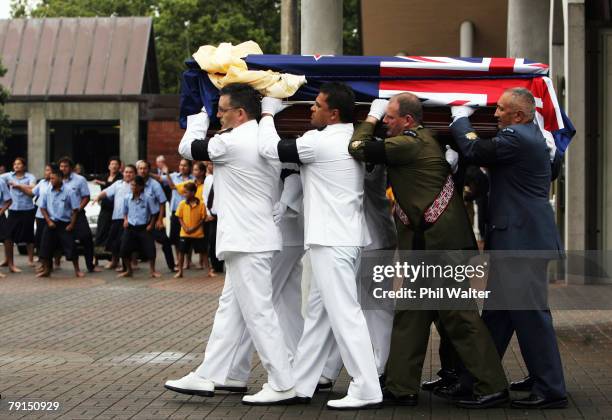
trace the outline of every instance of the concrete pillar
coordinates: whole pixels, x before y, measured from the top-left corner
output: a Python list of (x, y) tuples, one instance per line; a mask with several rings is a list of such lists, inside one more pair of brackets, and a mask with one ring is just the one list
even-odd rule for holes
[(470, 21), (463, 21), (460, 26), (460, 57), (473, 57), (474, 32), (474, 24)]
[(512, 57), (526, 58), (536, 61), (545, 63), (548, 61), (549, 35), (549, 21), (550, 5), (549, 0), (508, 0), (507, 48), (507, 56)]
[(44, 169), (48, 155), (48, 127), (44, 104), (33, 104), (29, 107), (28, 124), (28, 137), (27, 152), (28, 170), (38, 178), (42, 177), (44, 173)]
[(281, 0), (281, 54), (299, 54), (299, 33), (297, 0)]
[(565, 244), (568, 250), (584, 250), (586, 246), (586, 212), (585, 143), (586, 139), (585, 132), (585, 88), (585, 9), (584, 0), (564, 0), (565, 31), (564, 36), (565, 75), (566, 81), (565, 110), (572, 121), (577, 131), (565, 156), (566, 178)]
[(343, 0), (301, 0), (301, 54), (324, 54), (341, 55), (343, 50)]
[(136, 162), (139, 158), (139, 107), (138, 103), (120, 103), (120, 157), (123, 162), (132, 163)]

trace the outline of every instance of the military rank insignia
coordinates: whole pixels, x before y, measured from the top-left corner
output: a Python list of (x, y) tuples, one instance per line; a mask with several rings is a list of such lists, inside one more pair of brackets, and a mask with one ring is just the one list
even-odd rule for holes
[(465, 134), (465, 137), (469, 140), (474, 140), (478, 139), (478, 137), (477, 133), (473, 132), (469, 132)]
[(415, 131), (411, 130), (405, 130), (403, 133), (404, 135), (413, 137), (417, 137), (417, 133)]

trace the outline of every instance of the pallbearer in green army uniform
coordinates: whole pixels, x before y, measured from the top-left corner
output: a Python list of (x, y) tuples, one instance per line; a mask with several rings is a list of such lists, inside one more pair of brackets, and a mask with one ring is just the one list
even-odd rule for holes
[[(439, 144), (428, 129), (422, 126), (422, 105), (417, 97), (409, 93), (400, 93), (389, 100), (374, 100), (367, 119), (355, 130), (348, 150), (355, 159), (374, 164), (385, 164), (397, 204), (395, 212), (400, 250), (476, 250), (476, 242), (459, 192), (454, 191), (450, 168)], [(463, 363), (474, 379), (474, 395), (465, 398), (459, 405), (472, 408), (492, 407), (508, 402), (507, 383), (501, 362), (489, 333), (476, 310), (407, 310), (397, 309), (395, 313), (391, 343), (391, 349), (386, 369), (386, 399), (401, 405), (416, 405), (424, 360), (427, 352), (431, 323), (438, 320), (446, 332)], [(376, 125), (384, 116), (388, 138), (377, 142), (374, 135)]]

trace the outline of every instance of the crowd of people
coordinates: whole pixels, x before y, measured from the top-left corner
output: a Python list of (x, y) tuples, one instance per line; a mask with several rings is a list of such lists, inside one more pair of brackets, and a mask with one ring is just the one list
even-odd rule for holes
[[(513, 408), (562, 408), (568, 405), (560, 356), (550, 312), (547, 308), (501, 308), (486, 306), (481, 317), (475, 304), (460, 308), (362, 308), (357, 287), (359, 262), (378, 251), (441, 251), (478, 250), (477, 242), (463, 202), (463, 185), (456, 172), (461, 164), (474, 164), (489, 180), (487, 226), (482, 226), (487, 250), (547, 250), (559, 254), (563, 253), (548, 195), (559, 159), (535, 123), (535, 97), (525, 88), (510, 89), (500, 96), (495, 114), (500, 132), (492, 139), (480, 138), (468, 121), (474, 108), (453, 105), (451, 130), (459, 153), (440, 144), (424, 125), (422, 104), (414, 94), (400, 93), (388, 100), (374, 99), (365, 122), (353, 126), (355, 97), (349, 86), (337, 82), (323, 84), (311, 110), (312, 129), (296, 139), (279, 137), (273, 117), (287, 106), (280, 99), (261, 98), (253, 88), (239, 83), (221, 88), (217, 113), (222, 129), (213, 136), (207, 136), (211, 118), (205, 108), (187, 118), (187, 128), (178, 148), (183, 158), (213, 161), (219, 220), (216, 254), (226, 261), (225, 283), (201, 365), (184, 377), (166, 381), (166, 389), (189, 395), (212, 396), (218, 391), (247, 392), (252, 356), (256, 350), (268, 377), (260, 392), (242, 397), (246, 405), (308, 404), (315, 392), (331, 388), (343, 365), (351, 379), (346, 397), (326, 402), (329, 409), (357, 409), (377, 407), (382, 403), (416, 406), (421, 388), (465, 408), (488, 408), (510, 403), (509, 390), (528, 392), (528, 396), (510, 401)], [(487, 289), (496, 290), (513, 283), (515, 275), (530, 277), (536, 290), (546, 286), (546, 260), (506, 260), (507, 268), (489, 270)], [(529, 375), (522, 380), (508, 384), (501, 360), (515, 332)], [(420, 383), (432, 323), (441, 335), (440, 354), (442, 368), (436, 380)], [(312, 267), (303, 318), (301, 304), (302, 258), (305, 252)], [(385, 190), (390, 185), (395, 200), (392, 210)]]
[[(139, 260), (149, 260), (151, 277), (159, 277), (160, 273), (155, 269), (156, 249), (155, 242), (160, 243), (168, 269), (178, 278), (183, 276), (183, 270), (192, 268), (192, 254), (198, 254), (200, 269), (207, 270), (209, 277), (216, 276), (215, 271), (223, 271), (223, 263), (215, 257), (209, 259), (209, 251), (215, 252), (216, 216), (214, 207), (213, 166), (211, 162), (195, 162), (185, 159), (181, 160), (177, 172), (170, 172), (162, 155), (156, 161), (156, 170), (151, 172), (151, 165), (143, 160), (125, 166), (118, 157), (111, 157), (108, 162), (108, 173), (100, 179), (92, 180), (103, 190), (93, 198), (86, 178), (75, 171), (75, 163), (67, 156), (45, 166), (43, 178), (38, 181), (27, 169), (26, 160), (18, 156), (13, 163), (13, 171), (0, 175), (0, 240), (4, 241), (5, 265), (13, 274), (23, 270), (15, 265), (14, 252), (15, 244), (26, 244), (29, 266), (34, 267), (38, 277), (47, 277), (60, 263), (62, 255), (73, 264), (75, 277), (85, 276), (79, 265), (79, 254), (83, 255), (88, 272), (100, 271), (96, 249), (103, 249), (110, 259), (105, 268), (118, 270), (120, 277), (130, 277)], [(92, 199), (101, 206), (94, 238), (85, 213), (85, 208)], [(166, 219), (170, 222), (170, 236), (166, 232)], [(166, 207), (169, 200), (170, 218), (166, 218)], [(40, 264), (34, 263), (36, 253)], [(205, 181), (209, 187), (204, 190)]]

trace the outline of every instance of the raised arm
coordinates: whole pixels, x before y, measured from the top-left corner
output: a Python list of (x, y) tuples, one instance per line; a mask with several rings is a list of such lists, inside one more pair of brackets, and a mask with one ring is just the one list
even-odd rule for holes
[(205, 139), (210, 124), (210, 120), (206, 111), (203, 109), (200, 113), (188, 116), (187, 119), (187, 128), (180, 142), (178, 150), (179, 154), (183, 157), (190, 160), (209, 160), (207, 151), (208, 143)]

